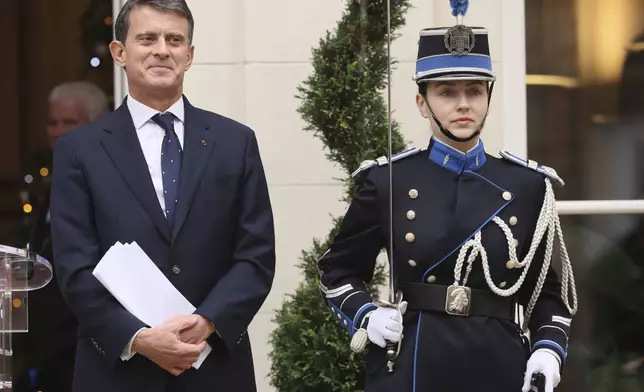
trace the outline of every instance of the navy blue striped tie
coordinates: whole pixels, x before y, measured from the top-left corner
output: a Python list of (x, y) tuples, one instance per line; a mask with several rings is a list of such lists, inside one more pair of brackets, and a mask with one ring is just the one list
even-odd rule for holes
[(156, 115), (151, 119), (165, 130), (165, 136), (163, 140), (161, 155), (161, 164), (166, 215), (170, 228), (172, 228), (178, 200), (178, 190), (180, 173), (181, 169), (182, 153), (181, 145), (175, 132), (174, 127), (174, 115), (170, 113), (165, 113)]

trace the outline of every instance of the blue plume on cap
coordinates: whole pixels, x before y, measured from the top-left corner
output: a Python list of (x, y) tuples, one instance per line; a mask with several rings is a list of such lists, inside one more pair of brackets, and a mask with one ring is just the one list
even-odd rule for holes
[(465, 15), (467, 11), (469, 3), (469, 0), (450, 0), (450, 4), (452, 9), (452, 15), (456, 17), (456, 16), (461, 15)]

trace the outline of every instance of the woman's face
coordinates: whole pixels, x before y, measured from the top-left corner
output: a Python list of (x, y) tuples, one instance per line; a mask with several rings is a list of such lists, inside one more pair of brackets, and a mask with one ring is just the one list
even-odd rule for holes
[[(488, 107), (488, 90), (486, 82), (475, 80), (462, 80), (460, 81), (435, 81), (429, 82), (425, 98), (418, 94), (416, 98), (417, 105), (423, 117), (430, 119), (433, 133), (438, 137), (443, 136), (431, 115), (432, 111), (436, 117), (444, 127), (457, 137), (462, 138), (470, 137), (479, 127), (485, 118)], [(427, 102), (431, 107), (431, 111), (427, 106)]]

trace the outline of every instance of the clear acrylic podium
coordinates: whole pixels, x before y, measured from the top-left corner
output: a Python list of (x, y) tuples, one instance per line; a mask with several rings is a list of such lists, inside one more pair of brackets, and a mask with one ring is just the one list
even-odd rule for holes
[(53, 276), (52, 267), (48, 260), (28, 250), (0, 245), (0, 293), (2, 297), (0, 304), (0, 391), (11, 391), (13, 386), (12, 381), (12, 333), (27, 332), (28, 326), (28, 320), (26, 292), (42, 288), (50, 282)]

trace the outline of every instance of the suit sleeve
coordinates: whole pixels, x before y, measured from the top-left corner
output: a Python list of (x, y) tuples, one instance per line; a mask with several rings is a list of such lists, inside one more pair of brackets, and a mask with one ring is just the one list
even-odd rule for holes
[(222, 340), (227, 350), (232, 351), (242, 339), (247, 328), (269, 294), (273, 281), (275, 270), (275, 238), (273, 217), (267, 184), (255, 134), (251, 132), (246, 149), (244, 176), (240, 196), (240, 212), (235, 229), (235, 240), (233, 253), (234, 265), (213, 288), (202, 303), (198, 306), (195, 312), (209, 320), (214, 324), (217, 332), (208, 340), (220, 348)]
[(91, 273), (101, 258), (101, 248), (94, 219), (92, 198), (80, 164), (77, 160), (71, 144), (66, 138), (61, 137), (55, 147), (53, 158), (53, 175), (51, 191), (51, 225), (55, 272), (63, 296), (79, 323), (80, 336), (89, 336), (96, 348), (110, 364), (115, 364), (132, 337), (139, 329), (146, 327), (144, 323), (123, 308)]
[[(528, 326), (531, 336), (531, 352), (543, 349), (552, 351), (559, 359), (560, 367), (563, 368), (567, 356), (568, 340), (572, 317), (561, 297), (561, 283), (557, 274), (552, 266), (552, 260), (555, 252), (553, 251), (551, 262), (539, 296), (535, 304)], [(524, 284), (519, 293), (520, 304), (527, 307), (535, 289), (543, 265), (546, 246), (547, 233), (545, 233), (532, 262)], [(542, 180), (538, 185), (535, 195), (536, 213), (532, 230), (535, 230), (538, 216), (544, 199), (545, 191), (545, 184)]]
[(343, 328), (352, 336), (361, 327), (365, 326), (370, 312), (376, 308), (371, 297), (367, 291), (365, 283), (370, 281), (373, 277), (376, 259), (385, 242), (382, 236), (381, 219), (377, 188), (373, 178), (374, 171), (372, 171), (359, 189), (342, 221), (339, 231), (330, 247), (318, 261), (318, 267), (320, 274), (320, 289), (326, 303)]

